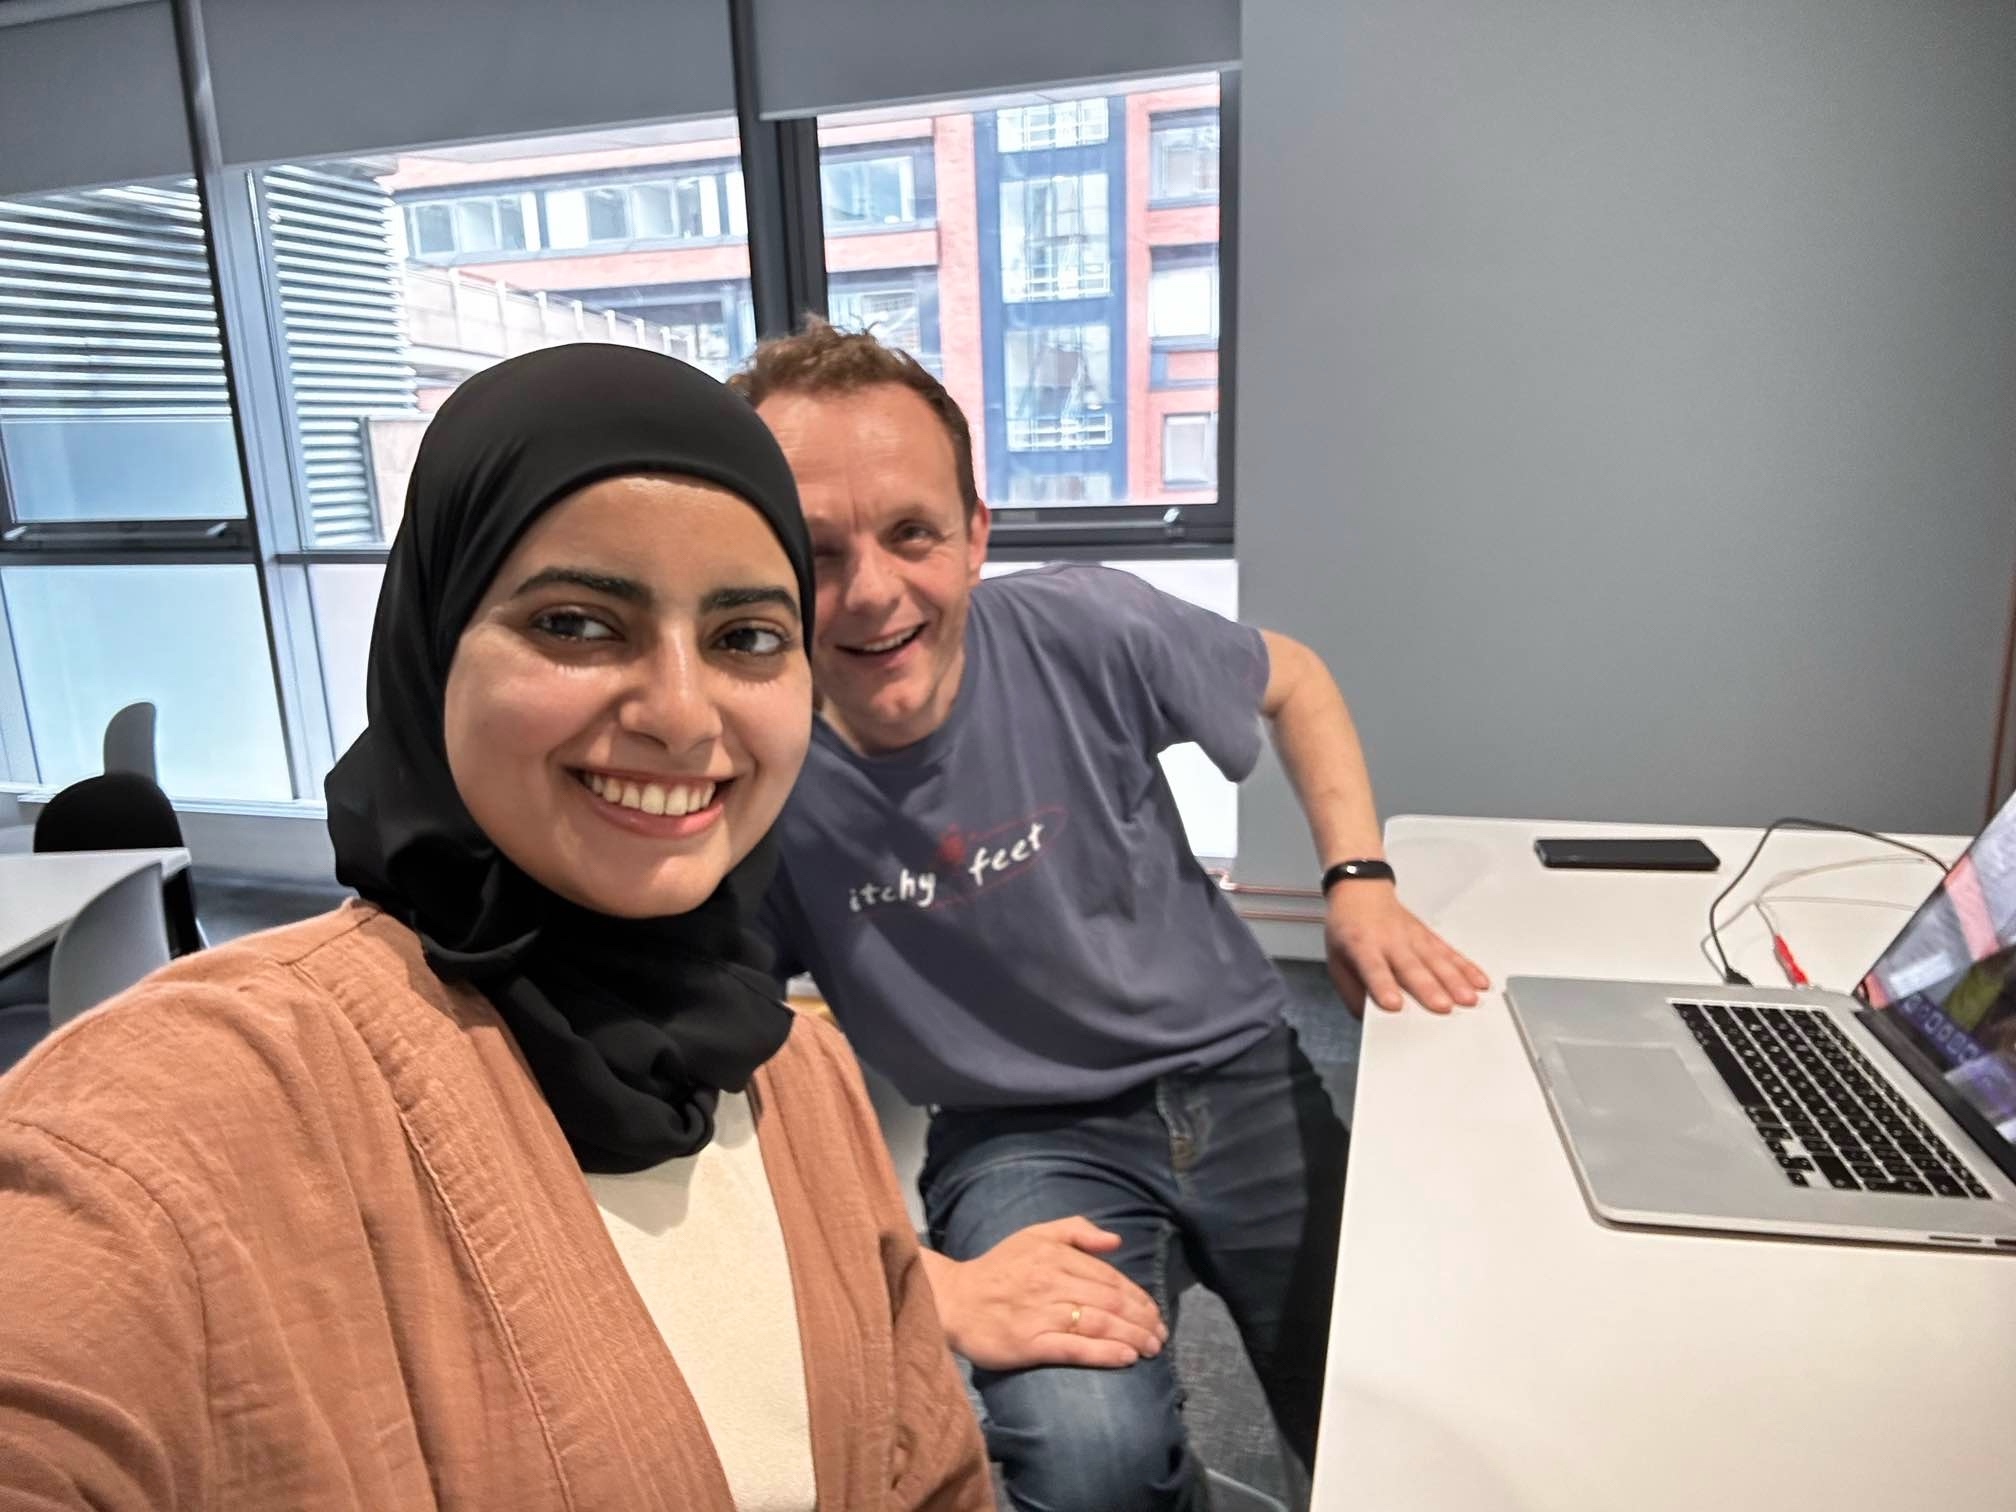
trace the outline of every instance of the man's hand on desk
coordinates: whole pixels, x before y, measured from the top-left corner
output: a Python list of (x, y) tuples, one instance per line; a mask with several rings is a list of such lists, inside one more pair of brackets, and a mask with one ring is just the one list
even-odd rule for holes
[(1122, 1240), (1081, 1217), (1069, 1217), (1021, 1229), (972, 1261), (959, 1262), (926, 1249), (924, 1257), (942, 1326), (952, 1349), (979, 1368), (1008, 1371), (1042, 1364), (1121, 1368), (1161, 1353), (1168, 1331), (1152, 1298), (1120, 1272), (1095, 1255), (1116, 1249)]
[(1434, 1013), (1449, 1013), (1455, 1005), (1475, 1006), (1490, 977), (1402, 906), (1390, 882), (1347, 881), (1331, 888), (1326, 911), (1326, 952), (1332, 981), (1354, 1015), (1361, 1016), (1368, 997), (1386, 1011), (1400, 1011), (1406, 993)]

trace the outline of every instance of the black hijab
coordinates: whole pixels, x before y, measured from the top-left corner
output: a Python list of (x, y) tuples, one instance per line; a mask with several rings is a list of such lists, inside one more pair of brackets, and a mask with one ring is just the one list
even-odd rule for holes
[(813, 596), (808, 538), (786, 458), (752, 408), (720, 383), (677, 360), (637, 349), (582, 343), (511, 358), (469, 379), (440, 407), (421, 444), (379, 600), (369, 656), (366, 729), (329, 775), (326, 790), (339, 879), (414, 929), (439, 975), (478, 986), (508, 1025), (584, 1170), (633, 1171), (705, 1147), (719, 1090), (739, 1091), (786, 1037), (791, 1019), (767, 973), (768, 953), (743, 929), (774, 869), (774, 842), (767, 837), (702, 906), (682, 916), (635, 920), (604, 916), (565, 901), (525, 875), (492, 844), (464, 807), (447, 765), (443, 713), (448, 672), (461, 634), (503, 563), (532, 522), (571, 493), (602, 478), (637, 473), (681, 474), (730, 489), (765, 517), (794, 567), (808, 644)]

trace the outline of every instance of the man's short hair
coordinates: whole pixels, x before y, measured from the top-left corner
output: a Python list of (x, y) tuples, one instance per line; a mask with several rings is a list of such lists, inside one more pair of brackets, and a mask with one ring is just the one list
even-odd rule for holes
[(762, 343), (745, 367), (727, 381), (755, 407), (777, 393), (812, 396), (843, 395), (886, 384), (907, 388), (921, 398), (937, 417), (952, 443), (960, 496), (969, 522), (979, 504), (969, 427), (961, 409), (940, 380), (907, 352), (885, 346), (870, 333), (843, 331), (814, 316), (802, 332)]

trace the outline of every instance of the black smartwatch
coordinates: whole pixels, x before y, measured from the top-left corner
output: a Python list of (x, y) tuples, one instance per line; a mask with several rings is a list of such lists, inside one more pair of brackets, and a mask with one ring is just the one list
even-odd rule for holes
[(1337, 883), (1349, 880), (1374, 880), (1392, 883), (1396, 881), (1395, 869), (1383, 859), (1355, 859), (1343, 861), (1329, 867), (1322, 875), (1321, 888), (1326, 896)]

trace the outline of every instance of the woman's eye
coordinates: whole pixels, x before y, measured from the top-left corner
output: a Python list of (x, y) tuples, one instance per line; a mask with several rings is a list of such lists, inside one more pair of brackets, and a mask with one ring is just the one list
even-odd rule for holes
[(737, 626), (725, 632), (719, 641), (723, 648), (738, 654), (763, 657), (774, 656), (789, 648), (791, 642), (789, 637), (775, 628), (758, 625)]
[(563, 640), (587, 642), (611, 639), (616, 634), (608, 625), (580, 611), (564, 610), (552, 610), (540, 614), (533, 622), (535, 627), (544, 633)]

